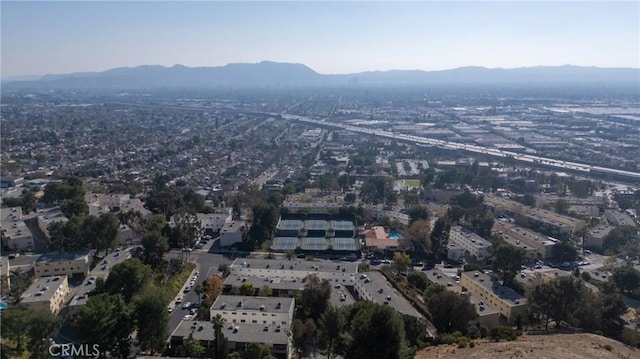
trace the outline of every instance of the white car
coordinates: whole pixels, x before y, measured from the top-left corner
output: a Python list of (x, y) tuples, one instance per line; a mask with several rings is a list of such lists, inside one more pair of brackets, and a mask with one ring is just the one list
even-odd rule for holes
[(168, 311), (169, 313), (174, 312), (172, 311), (176, 308), (175, 307), (174, 305), (170, 305), (169, 307), (168, 305)]
[(182, 303), (183, 299), (183, 297), (178, 297), (177, 299), (176, 297), (175, 303), (178, 304)]
[(191, 302), (186, 302), (184, 303), (183, 303), (182, 307), (183, 309), (187, 309), (191, 306)]
[(184, 316), (183, 319), (183, 320), (187, 321), (192, 319), (194, 317), (190, 314), (188, 314)]

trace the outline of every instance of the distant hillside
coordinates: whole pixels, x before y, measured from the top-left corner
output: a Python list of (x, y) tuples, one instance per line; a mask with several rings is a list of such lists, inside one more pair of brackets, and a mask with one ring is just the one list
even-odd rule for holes
[(439, 71), (397, 70), (335, 75), (321, 75), (303, 64), (283, 63), (265, 61), (256, 64), (241, 63), (215, 67), (196, 67), (192, 68), (180, 65), (169, 67), (154, 65), (147, 65), (129, 68), (116, 68), (102, 72), (76, 73), (61, 75), (47, 75), (33, 81), (8, 81), (3, 84), (8, 88), (24, 87), (72, 89), (85, 88), (120, 88), (125, 89), (142, 88), (191, 87), (277, 87), (343, 86), (392, 85), (465, 84), (571, 84), (580, 83), (617, 84), (640, 83), (640, 69), (626, 68), (604, 68), (569, 66), (517, 68), (513, 69), (491, 69), (480, 67), (468, 67)]
[(456, 346), (448, 345), (427, 348), (417, 353), (413, 359), (511, 359), (515, 358), (520, 359), (603, 359), (640, 358), (640, 350), (630, 348), (619, 342), (605, 337), (592, 334), (549, 334), (547, 335), (524, 335), (513, 342), (476, 342), (474, 348), (457, 348)]

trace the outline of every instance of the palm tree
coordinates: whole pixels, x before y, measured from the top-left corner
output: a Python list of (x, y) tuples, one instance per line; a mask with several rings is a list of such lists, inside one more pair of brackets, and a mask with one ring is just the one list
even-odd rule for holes
[(294, 256), (295, 255), (294, 251), (293, 251), (290, 250), (285, 253), (285, 257), (287, 260), (291, 260)]

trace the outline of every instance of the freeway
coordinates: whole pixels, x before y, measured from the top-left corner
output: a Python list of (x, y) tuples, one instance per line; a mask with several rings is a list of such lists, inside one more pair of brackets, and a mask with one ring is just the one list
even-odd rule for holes
[(399, 140), (438, 147), (443, 149), (454, 150), (462, 150), (504, 158), (509, 157), (522, 162), (544, 165), (561, 169), (582, 172), (586, 174), (597, 172), (612, 174), (636, 180), (640, 180), (640, 173), (597, 166), (588, 165), (574, 162), (560, 160), (528, 154), (518, 153), (494, 148), (435, 139), (405, 134), (394, 133), (387, 131), (343, 124), (313, 119), (308, 117), (286, 114), (279, 114), (283, 119), (288, 120), (296, 121), (328, 127), (337, 128), (349, 131)]

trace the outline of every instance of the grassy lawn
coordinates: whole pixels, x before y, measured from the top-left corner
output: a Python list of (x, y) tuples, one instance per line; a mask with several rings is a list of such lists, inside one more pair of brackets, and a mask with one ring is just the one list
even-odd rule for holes
[(164, 289), (167, 294), (169, 298), (173, 299), (180, 291), (185, 283), (190, 277), (192, 272), (196, 266), (195, 263), (190, 262), (186, 262), (178, 273), (168, 279), (164, 286)]
[(405, 189), (413, 187), (419, 187), (420, 185), (420, 180), (404, 180), (404, 187)]

